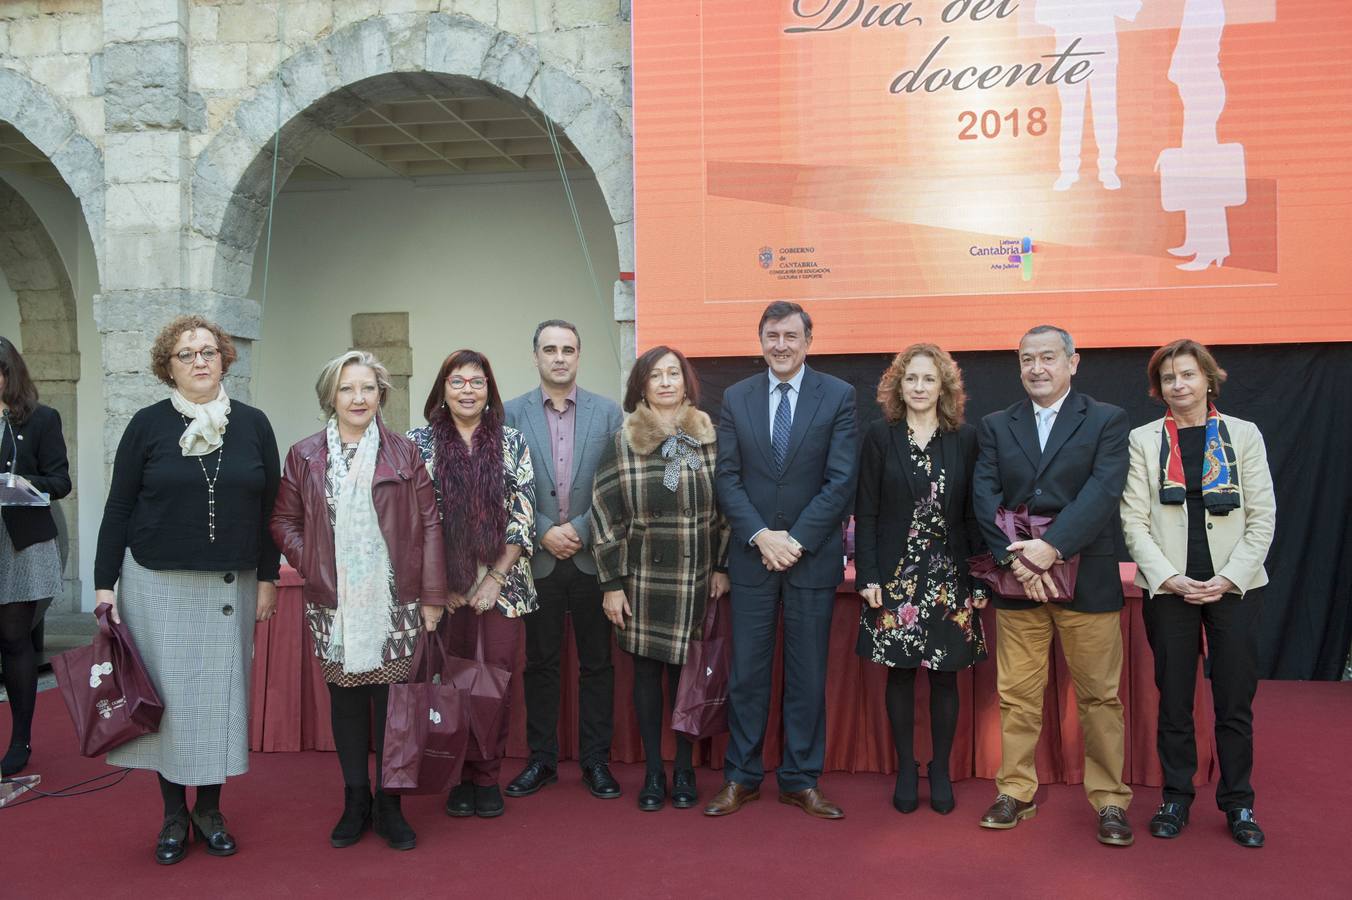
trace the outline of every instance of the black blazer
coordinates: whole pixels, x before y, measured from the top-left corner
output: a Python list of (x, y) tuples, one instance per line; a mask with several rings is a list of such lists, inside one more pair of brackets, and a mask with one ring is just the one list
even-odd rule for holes
[[(916, 500), (906, 474), (910, 466), (906, 421), (891, 424), (879, 419), (868, 428), (863, 444), (855, 512), (856, 591), (871, 583), (883, 584), (890, 579), (904, 555)], [(944, 516), (948, 527), (947, 551), (964, 580), (968, 575), (967, 558), (984, 548), (972, 501), (971, 479), (978, 452), (977, 430), (966, 423), (956, 431), (940, 431), (932, 439), (937, 449), (937, 460), (945, 474)]]
[[(72, 486), (60, 414), (50, 406), (38, 405), (22, 424), (14, 425), (13, 429), (18, 438), (17, 445), (7, 426), (0, 430), (0, 476), (13, 471), (29, 480), (38, 490), (48, 493), (53, 501), (63, 498), (69, 494)], [(0, 510), (0, 517), (17, 552), (34, 544), (57, 537), (57, 529), (49, 507), (6, 507)]]
[[(1006, 555), (1007, 538), (995, 525), (996, 508), (1026, 505), (1031, 512), (1057, 517), (1043, 537), (1066, 557), (1080, 554), (1075, 596), (1069, 607), (1082, 613), (1118, 610), (1124, 605), (1114, 539), (1120, 530), (1119, 503), (1125, 485), (1129, 461), (1129, 421), (1124, 409), (1097, 401), (1072, 389), (1067, 395), (1051, 431), (1045, 450), (1040, 450), (1031, 400), (1026, 399), (982, 419), (979, 435), (979, 454), (973, 477), (975, 511), (987, 545), (997, 559)], [(996, 597), (996, 606), (1005, 609), (1028, 609), (1038, 605), (1031, 601), (1012, 601)]]
[(728, 565), (731, 582), (748, 586), (762, 585), (772, 573), (762, 564), (760, 551), (748, 542), (760, 529), (787, 530), (804, 548), (803, 558), (787, 573), (791, 585), (806, 588), (837, 588), (843, 579), (842, 523), (855, 493), (858, 464), (858, 434), (854, 388), (841, 380), (805, 367), (783, 471), (776, 470), (771, 449), (768, 375), (765, 370), (726, 389), (719, 421), (716, 484), (720, 508), (732, 526)]

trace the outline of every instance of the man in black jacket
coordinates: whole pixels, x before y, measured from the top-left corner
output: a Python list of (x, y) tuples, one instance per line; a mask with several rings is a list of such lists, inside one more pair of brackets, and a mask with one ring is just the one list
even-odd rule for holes
[[(1019, 577), (1029, 599), (996, 598), (998, 633), (996, 640), (1003, 754), (996, 785), (1000, 794), (979, 823), (985, 828), (1006, 829), (1035, 814), (1034, 796), (1038, 786), (1035, 764), (1053, 629), (1059, 635), (1074, 682), (1085, 745), (1085, 790), (1098, 815), (1098, 838), (1101, 843), (1126, 847), (1134, 840), (1125, 814), (1132, 792), (1122, 779), (1124, 759), (1124, 717), (1118, 691), (1123, 655), (1120, 620), (1123, 597), (1115, 551), (1119, 502), (1127, 475), (1129, 422), (1125, 411), (1072, 390), (1071, 381), (1080, 361), (1069, 332), (1044, 324), (1029, 331), (1018, 346), (1021, 377), (1028, 398), (982, 419), (979, 436), (980, 451), (974, 474), (974, 507), (990, 551)], [(1013, 509), (1022, 505), (1035, 514), (1056, 517), (1041, 539), (1011, 543), (995, 524), (998, 507)], [(1059, 597), (1051, 577), (1051, 567), (1078, 554), (1080, 558), (1073, 598)]]
[(717, 495), (732, 530), (728, 561), (732, 592), (733, 651), (729, 700), (730, 741), (726, 752), (724, 787), (705, 810), (707, 815), (727, 815), (758, 796), (763, 773), (762, 751), (769, 706), (776, 628), (781, 602), (784, 610), (784, 753), (777, 775), (780, 799), (820, 818), (841, 818), (843, 813), (820, 794), (816, 785), (824, 763), (826, 662), (835, 591), (843, 578), (842, 521), (854, 492), (858, 465), (858, 439), (854, 388), (804, 365), (812, 337), (811, 318), (799, 305), (781, 301), (766, 307), (758, 328), (768, 371), (744, 380), (726, 390), (718, 430)]

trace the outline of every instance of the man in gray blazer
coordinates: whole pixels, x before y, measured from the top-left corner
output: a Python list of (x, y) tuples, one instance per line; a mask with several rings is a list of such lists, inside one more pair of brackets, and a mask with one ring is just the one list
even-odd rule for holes
[(611, 626), (604, 615), (592, 552), (589, 520), (594, 473), (603, 451), (623, 421), (618, 404), (576, 386), (581, 344), (577, 327), (563, 320), (547, 320), (536, 327), (533, 345), (541, 385), (506, 403), (506, 421), (526, 436), (535, 470), (537, 543), (531, 561), (540, 609), (525, 618), (527, 660), (524, 676), (529, 763), (504, 791), (511, 797), (526, 796), (557, 780), (560, 661), (566, 614), (571, 616), (580, 669), (578, 706), (579, 758), (584, 780), (593, 795), (603, 799), (618, 798), (622, 791), (607, 767), (613, 730), (613, 667), (611, 659)]

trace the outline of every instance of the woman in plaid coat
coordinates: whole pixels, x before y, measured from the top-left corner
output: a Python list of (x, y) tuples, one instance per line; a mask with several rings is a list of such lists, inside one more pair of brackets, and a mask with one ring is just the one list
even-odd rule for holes
[[(617, 626), (619, 646), (634, 656), (634, 703), (647, 762), (646, 780), (637, 800), (641, 810), (657, 811), (666, 803), (666, 781), (661, 754), (664, 703), (661, 676), (665, 667), (670, 689), (674, 694), (690, 641), (701, 629), (707, 602), (728, 592), (726, 569), (728, 527), (718, 511), (714, 485), (715, 429), (708, 415), (698, 409), (698, 381), (687, 359), (678, 351), (660, 345), (641, 355), (629, 376), (623, 406), (628, 416), (601, 460), (594, 483), (591, 517), (594, 549), (606, 616)], [(677, 808), (693, 807), (697, 798), (689, 741), (678, 733), (672, 799)]]

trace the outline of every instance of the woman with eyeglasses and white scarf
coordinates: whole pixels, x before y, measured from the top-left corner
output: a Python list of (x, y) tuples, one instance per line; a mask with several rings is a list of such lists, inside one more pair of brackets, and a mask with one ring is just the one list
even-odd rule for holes
[[(409, 850), (416, 846), (416, 834), (403, 816), (399, 796), (381, 791), (381, 765), (390, 684), (408, 680), (420, 629), (435, 630), (448, 602), (442, 532), (434, 488), (415, 445), (404, 436), (387, 429), (379, 414), (391, 388), (387, 370), (372, 354), (354, 349), (328, 362), (316, 382), (316, 394), (327, 421), (324, 429), (294, 445), (289, 451), (271, 527), (276, 542), (305, 580), (306, 617), (330, 694), (333, 735), (345, 785), (343, 814), (329, 836), (332, 847), (353, 846), (369, 826), (395, 850)], [(367, 756), (375, 736), (376, 792), (372, 795)]]
[[(113, 605), (112, 618), (127, 625), (166, 708), (159, 729), (109, 752), (109, 765), (156, 770), (166, 813), (154, 853), (158, 864), (176, 864), (187, 853), (190, 827), (212, 856), (230, 856), (238, 849), (220, 811), (221, 787), (226, 778), (248, 771), (249, 686), (255, 621), (269, 618), (275, 610), (279, 555), (267, 531), (279, 481), (278, 451), (270, 422), (260, 410), (229, 398), (221, 382), (237, 355), (229, 334), (201, 316), (182, 316), (166, 325), (151, 348), (152, 371), (171, 391), (170, 397), (138, 411), (128, 423), (117, 449), (97, 546), (94, 575), (97, 602)], [(187, 810), (187, 785), (197, 786), (195, 805)]]

